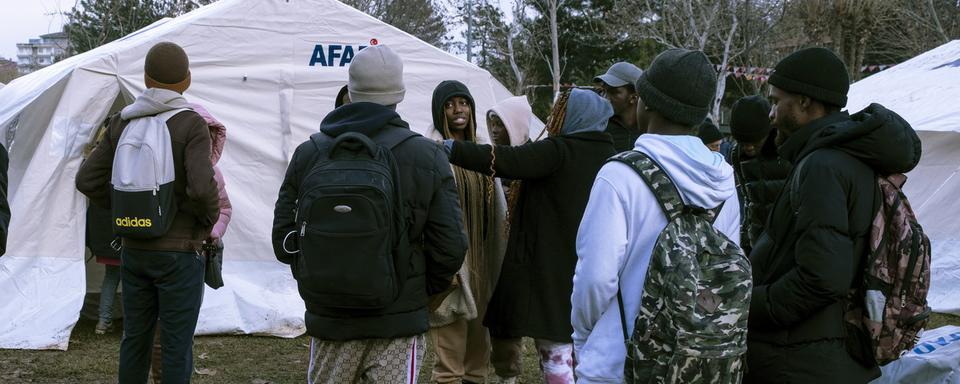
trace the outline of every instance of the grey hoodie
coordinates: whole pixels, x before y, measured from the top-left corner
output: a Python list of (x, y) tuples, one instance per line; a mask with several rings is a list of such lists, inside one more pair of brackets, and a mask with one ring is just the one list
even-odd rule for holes
[(594, 92), (580, 89), (573, 89), (568, 100), (566, 114), (563, 125), (561, 128), (561, 134), (565, 135), (582, 132), (596, 131), (601, 132), (605, 130), (609, 119), (613, 114), (612, 107), (609, 102)]

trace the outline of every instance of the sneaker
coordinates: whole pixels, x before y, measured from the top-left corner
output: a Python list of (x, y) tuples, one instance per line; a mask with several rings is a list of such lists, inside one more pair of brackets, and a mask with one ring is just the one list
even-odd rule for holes
[(99, 320), (95, 328), (95, 334), (101, 335), (104, 334), (108, 332), (112, 329), (112, 321), (107, 321), (100, 319), (102, 320)]
[(497, 377), (498, 381), (496, 381), (497, 383), (504, 384), (516, 384), (517, 382), (517, 377), (510, 377), (506, 378), (498, 376)]

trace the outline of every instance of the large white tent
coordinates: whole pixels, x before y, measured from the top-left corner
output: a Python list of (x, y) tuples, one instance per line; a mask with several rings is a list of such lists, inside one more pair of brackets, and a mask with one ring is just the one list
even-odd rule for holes
[(960, 203), (957, 199), (960, 194), (960, 177), (956, 176), (960, 168), (960, 40), (955, 40), (851, 85), (847, 110), (857, 112), (871, 103), (878, 103), (898, 113), (917, 130), (922, 140), (923, 154), (918, 167), (909, 174), (904, 190), (932, 243), (932, 284), (928, 299), (934, 311), (960, 314)]
[(403, 59), (406, 97), (397, 110), (421, 134), (429, 127), (432, 90), (441, 80), (454, 79), (464, 82), (476, 98), (481, 136), (487, 136), (482, 112), (511, 94), (487, 72), (335, 0), (223, 0), (177, 18), (162, 20), (119, 40), (15, 80), (0, 91), (0, 137), (10, 152), (9, 193), (12, 216), (7, 253), (0, 261), (0, 348), (66, 349), (88, 286), (85, 269), (84, 218), (87, 200), (74, 189), (74, 178), (81, 162), (81, 150), (109, 114), (117, 111), (144, 90), (142, 67), (145, 54), (155, 42), (172, 41), (182, 45), (190, 57), (193, 82), (185, 97), (203, 105), (228, 127), (228, 139), (221, 164), (233, 206), (233, 220), (225, 237), (224, 288), (206, 290), (197, 333), (248, 333), (291, 337), (303, 333), (303, 306), (288, 269), (275, 260), (270, 243), (273, 205), (292, 150), (318, 128), (321, 119), (332, 109), (338, 89), (346, 83), (348, 63), (360, 48), (374, 44), (389, 44)]

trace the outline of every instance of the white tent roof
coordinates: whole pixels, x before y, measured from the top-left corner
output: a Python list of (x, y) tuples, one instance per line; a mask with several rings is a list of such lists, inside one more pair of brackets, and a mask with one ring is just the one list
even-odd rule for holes
[[(254, 333), (291, 337), (303, 333), (303, 306), (288, 269), (275, 260), (270, 242), (273, 207), (282, 178), (293, 149), (317, 129), (323, 116), (332, 110), (337, 92), (347, 79), (348, 57), (362, 46), (387, 44), (403, 58), (406, 97), (397, 110), (421, 134), (429, 127), (432, 91), (441, 80), (454, 79), (464, 82), (473, 94), (479, 112), (512, 95), (487, 72), (335, 0), (223, 0), (178, 18), (162, 20), (119, 40), (15, 80), (0, 91), (0, 128), (11, 155), (9, 196), (13, 213), (6, 256), (0, 262), (0, 348), (65, 349), (85, 295), (84, 230), (86, 199), (74, 189), (74, 178), (81, 161), (81, 150), (109, 114), (132, 101), (143, 89), (143, 58), (150, 47), (161, 40), (179, 43), (190, 56), (193, 84), (186, 94), (188, 100), (201, 104), (226, 125), (229, 138), (220, 164), (233, 205), (233, 219), (225, 237), (224, 288), (206, 291), (197, 333)], [(486, 137), (485, 119), (479, 118), (480, 135)]]
[(940, 312), (960, 313), (960, 204), (956, 201), (960, 193), (960, 177), (956, 176), (960, 168), (960, 77), (960, 40), (955, 40), (911, 59), (903, 63), (853, 84), (848, 95), (848, 111), (859, 111), (871, 103), (878, 103), (898, 113), (917, 130), (923, 142), (923, 154), (919, 166), (909, 174), (909, 180), (903, 188), (932, 243), (932, 286), (928, 298), (933, 309)]

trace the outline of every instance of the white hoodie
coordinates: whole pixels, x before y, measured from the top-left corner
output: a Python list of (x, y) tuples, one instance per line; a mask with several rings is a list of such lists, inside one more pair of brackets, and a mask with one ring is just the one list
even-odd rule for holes
[[(580, 225), (577, 238), (578, 263), (575, 270), (571, 320), (574, 329), (573, 338), (577, 363), (576, 374), (578, 383), (622, 383), (626, 351), (616, 295), (619, 284), (622, 288), (628, 335), (632, 335), (634, 322), (639, 310), (643, 286), (654, 244), (667, 222), (654, 194), (636, 172), (626, 164), (611, 162), (602, 167), (594, 183), (586, 210)], [(732, 168), (719, 153), (710, 152), (696, 136), (673, 136), (644, 134), (637, 141), (634, 149), (647, 154), (661, 165), (677, 186), (685, 203), (707, 208), (725, 204), (713, 226), (739, 244), (739, 207)]]

